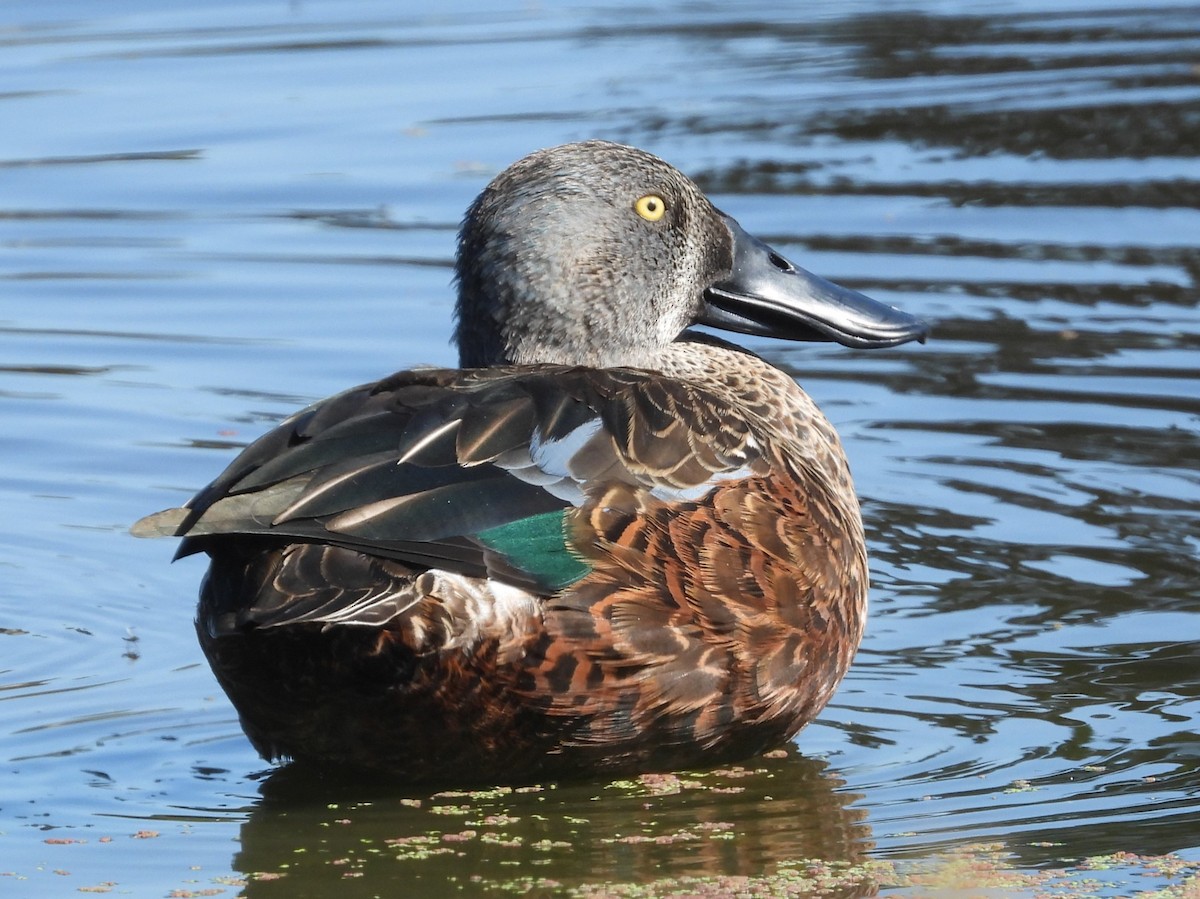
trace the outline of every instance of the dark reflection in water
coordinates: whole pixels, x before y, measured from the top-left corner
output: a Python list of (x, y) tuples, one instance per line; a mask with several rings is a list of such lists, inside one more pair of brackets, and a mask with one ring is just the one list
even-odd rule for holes
[[(302, 768), (280, 769), (263, 784), (263, 799), (243, 827), (235, 866), (249, 876), (248, 897), (331, 895), (370, 896), (395, 889), (422, 895), (456, 895), (482, 884), (514, 883), (548, 896), (591, 884), (647, 884), (664, 878), (764, 876), (785, 860), (838, 860), (852, 864), (861, 861), (871, 846), (863, 812), (849, 807), (857, 798), (820, 762), (792, 755), (789, 759), (754, 759), (748, 766), (607, 783), (415, 795), (346, 780), (330, 781)], [(832, 896), (872, 895), (879, 886), (860, 873)], [(288, 875), (277, 880), (256, 876), (282, 871)]]
[[(1123, 207), (1172, 208), (1182, 206), (1200, 206), (1200, 181), (1186, 178), (1150, 179), (1141, 182), (1059, 183), (991, 180), (893, 183), (833, 178), (827, 183), (817, 183), (811, 176), (817, 168), (810, 163), (744, 162), (715, 171), (699, 173), (698, 178), (711, 192), (794, 194), (837, 197), (847, 196), (920, 197), (943, 200), (956, 207)], [(1160, 262), (1195, 261), (1196, 248), (1186, 247), (1149, 252), (1142, 248), (1089, 248), (1031, 247), (1024, 245), (969, 243), (946, 236), (920, 242), (904, 237), (881, 239), (855, 234), (853, 249), (881, 252), (902, 252), (912, 249), (944, 255), (990, 255), (994, 257), (1069, 259), (1084, 261), (1093, 257), (1126, 264), (1154, 264)], [(835, 239), (823, 238), (814, 248), (842, 247)]]
[[(921, 859), (977, 841), (1001, 843), (1009, 863), (1032, 872), (1108, 851), (1191, 853), (1200, 849), (1200, 474), (1200, 175), (1200, 5), (1088, 7), (1045, 0), (944, 16), (879, 4), (805, 4), (801, 12), (752, 4), (479, 9), (461, 3), (419, 18), (363, 3), (245, 7), (235, 1), (168, 10), (132, 3), (120, 19), (87, 4), (54, 5), (0, 31), (6, 141), (0, 149), (0, 451), (0, 701), (6, 714), (0, 757), (0, 867), (42, 893), (102, 885), (148, 895), (220, 889), (252, 896), (468, 892), (496, 885), (552, 893), (599, 884), (675, 883), (689, 875), (772, 877), (815, 858), (834, 864)], [(144, 513), (185, 499), (240, 447), (305, 402), (415, 362), (451, 363), (448, 265), (460, 213), (490, 174), (532, 148), (593, 135), (643, 144), (693, 173), (718, 204), (808, 266), (934, 321), (929, 345), (863, 355), (825, 347), (755, 346), (802, 381), (843, 432), (865, 508), (874, 583), (868, 639), (834, 703), (785, 758), (752, 762), (754, 772), (436, 798), (284, 768), (265, 778), (198, 654), (189, 625), (199, 567), (167, 564), (171, 548), (132, 542), (124, 528)], [(888, 886), (868, 869), (842, 883), (842, 896)], [(1116, 893), (1158, 885), (1131, 868)]]
[[(1094, 14), (939, 17), (911, 14), (850, 19), (833, 33), (854, 48), (864, 76), (885, 79), (925, 77), (1000, 76), (1019, 73), (1060, 76), (1080, 89), (1157, 90), (1196, 86), (1195, 49), (1188, 39), (1194, 35), (1200, 14), (1172, 7), (1149, 7)], [(844, 140), (899, 140), (922, 146), (952, 146), (967, 154), (1008, 153), (1066, 159), (1146, 158), (1152, 156), (1194, 156), (1200, 145), (1200, 98), (1168, 98), (1131, 102), (1118, 97), (1106, 104), (1060, 102), (1050, 109), (1032, 108), (1011, 95), (983, 109), (972, 103), (915, 103), (899, 109), (835, 112), (808, 123), (809, 133), (832, 134)], [(1117, 66), (1111, 50), (1101, 48), (1111, 42), (1127, 43)]]

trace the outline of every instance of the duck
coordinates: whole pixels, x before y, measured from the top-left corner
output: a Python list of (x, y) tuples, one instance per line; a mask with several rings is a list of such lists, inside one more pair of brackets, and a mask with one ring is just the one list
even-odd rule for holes
[(792, 376), (708, 329), (793, 341), (832, 341), (864, 350), (925, 340), (929, 327), (920, 319), (801, 269), (717, 208), (691, 179), (648, 151), (592, 139), (532, 152), (493, 178), (465, 214), (457, 242), (455, 329), (460, 368), (413, 368), (346, 391), (301, 410), (246, 447), (218, 477), (182, 507), (148, 515), (132, 528), (134, 535), (183, 537), (177, 555), (208, 554), (195, 625), (202, 651), (262, 758), (387, 775), (409, 783), (513, 783), (632, 774), (735, 763), (788, 742), (827, 705), (859, 647), (867, 612), (868, 570), (862, 519), (845, 452), (833, 426)]

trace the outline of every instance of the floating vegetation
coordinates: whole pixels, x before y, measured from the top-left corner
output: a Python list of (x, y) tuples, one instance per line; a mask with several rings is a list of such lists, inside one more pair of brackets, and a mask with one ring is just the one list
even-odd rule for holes
[[(913, 899), (934, 895), (999, 896), (1033, 899), (1108, 899), (1128, 894), (1131, 882), (1152, 899), (1200, 899), (1200, 862), (1174, 855), (1100, 854), (1051, 868), (1030, 867), (1022, 850), (1036, 848), (1044, 859), (1063, 846), (1043, 840), (1026, 844), (973, 843), (917, 859), (887, 859), (874, 856), (870, 834), (841, 783), (814, 760), (774, 757), (755, 765), (618, 779), (602, 785), (568, 785), (444, 792), (420, 796), (372, 795), (369, 799), (290, 804), (286, 812), (255, 810), (243, 828), (238, 876), (205, 876), (197, 867), (166, 896), (176, 899), (225, 895), (286, 896), (297, 881), (351, 897), (384, 894), (400, 882), (422, 895), (461, 890), (500, 895), (539, 893), (591, 899), (664, 899), (668, 897), (805, 897), (837, 899), (878, 894)], [(73, 875), (73, 859), (95, 846), (141, 844), (158, 854), (162, 839), (184, 840), (192, 831), (182, 823), (177, 831), (141, 828), (108, 835), (61, 833), (41, 838), (47, 856), (38, 869), (80, 893), (128, 893), (119, 878)], [(812, 829), (797, 823), (817, 816), (828, 823), (821, 840), (811, 841)], [(27, 880), (25, 873), (0, 871), (0, 879)], [(1030, 790), (1030, 783), (1013, 781), (1008, 789)]]

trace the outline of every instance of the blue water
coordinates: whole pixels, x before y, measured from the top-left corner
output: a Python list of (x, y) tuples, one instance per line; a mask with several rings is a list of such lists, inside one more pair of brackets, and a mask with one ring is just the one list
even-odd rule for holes
[[(499, 877), (540, 876), (564, 889), (702, 874), (764, 875), (800, 858), (910, 862), (983, 842), (999, 844), (1007, 865), (1028, 873), (1116, 850), (1200, 859), (1200, 473), (1200, 322), (1195, 281), (1200, 270), (1200, 6), (1082, 2), (721, 4), (445, 4), (435, 13), (404, 13), (393, 3), (17, 3), (0, 6), (0, 455), (0, 892), (20, 896), (66, 895), (88, 887), (147, 897), (210, 889), (234, 895), (370, 895), (417, 884), (424, 895), (496, 887)], [(597, 784), (478, 801), (515, 822), (476, 825), (451, 856), (398, 860), (393, 838), (468, 828), (426, 795), (374, 795), (369, 785), (314, 784), (272, 770), (254, 755), (196, 646), (191, 623), (201, 561), (168, 562), (174, 547), (127, 536), (138, 516), (184, 501), (254, 437), (299, 405), (414, 363), (452, 364), (450, 267), (456, 228), (466, 204), (494, 173), (534, 148), (597, 135), (655, 151), (698, 179), (722, 208), (809, 268), (925, 317), (936, 327), (930, 344), (873, 353), (749, 342), (795, 375), (833, 418), (846, 441), (867, 518), (874, 585), (869, 633), (850, 676), (823, 717), (756, 777), (651, 800)], [(684, 849), (613, 841), (699, 821), (733, 826)], [(1115, 892), (1162, 880), (1117, 872)], [(521, 835), (523, 849), (484, 841), (478, 833)]]

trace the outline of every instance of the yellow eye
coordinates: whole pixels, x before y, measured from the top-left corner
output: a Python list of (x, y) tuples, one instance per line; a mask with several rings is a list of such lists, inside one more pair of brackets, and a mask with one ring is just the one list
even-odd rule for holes
[(663, 218), (666, 210), (666, 204), (662, 197), (654, 194), (648, 194), (638, 199), (635, 204), (635, 212), (644, 219), (651, 222), (656, 222)]

